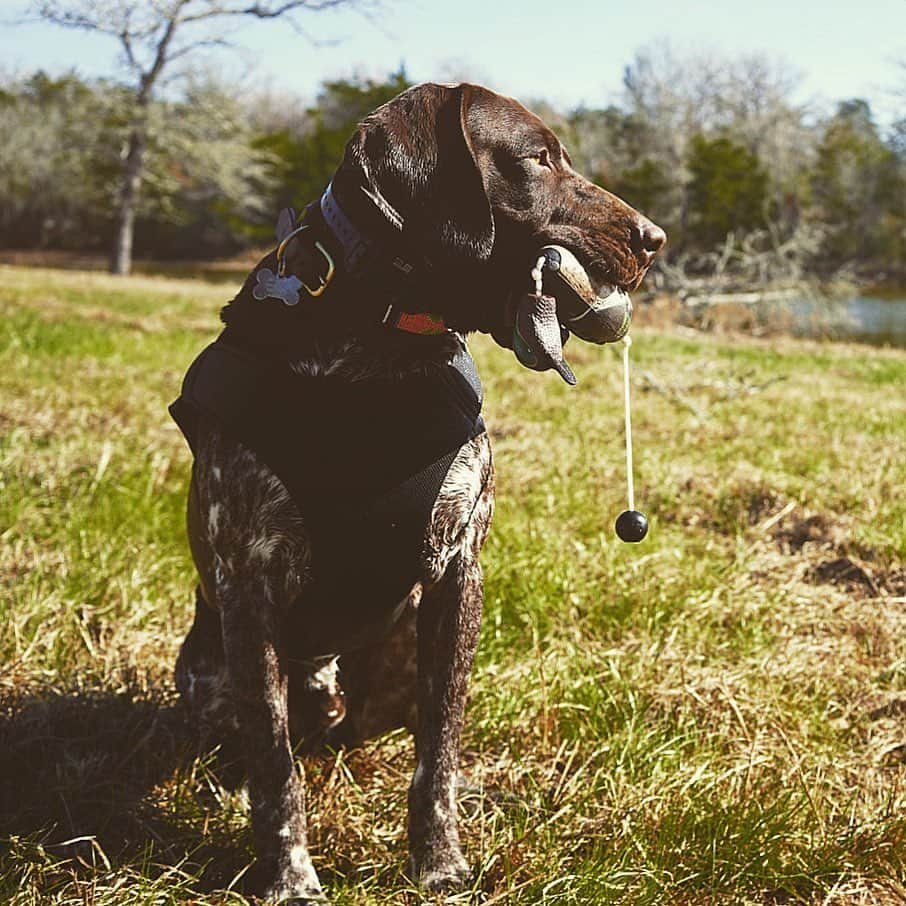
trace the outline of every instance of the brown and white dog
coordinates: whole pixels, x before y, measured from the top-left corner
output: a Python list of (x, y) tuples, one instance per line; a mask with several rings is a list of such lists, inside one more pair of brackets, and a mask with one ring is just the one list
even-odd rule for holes
[[(283, 217), (280, 249), (263, 260), (223, 313), (230, 363), (206, 376), (212, 407), (195, 407), (190, 439), (195, 455), (189, 499), (189, 537), (199, 576), (195, 620), (176, 663), (177, 686), (199, 725), (211, 734), (239, 733), (248, 775), (251, 813), (263, 895), (272, 901), (319, 902), (325, 898), (307, 849), (303, 780), (293, 746), (352, 745), (397, 726), (415, 733), (417, 764), (409, 791), (409, 874), (425, 890), (456, 889), (471, 876), (457, 833), (455, 790), (463, 712), (482, 611), (482, 574), (478, 558), (493, 515), (494, 475), (489, 441), (474, 407), (475, 385), (450, 374), (451, 361), (465, 354), (463, 335), (479, 330), (512, 347), (516, 303), (537, 248), (553, 243), (572, 251), (595, 285), (627, 293), (636, 288), (665, 240), (665, 233), (618, 198), (579, 176), (552, 130), (522, 105), (478, 86), (423, 84), (401, 94), (359, 124), (327, 194), (299, 219)], [(471, 410), (459, 433), (444, 434), (430, 397), (441, 385)], [(393, 471), (401, 459), (411, 470), (434, 461), (427, 454), (445, 456), (425, 499)], [(406, 489), (400, 497), (410, 522), (372, 506), (386, 490), (374, 461)], [(217, 413), (242, 409), (237, 426)], [(368, 518), (360, 518), (357, 498), (367, 498)], [(266, 426), (260, 414), (280, 396)], [(407, 447), (429, 451), (409, 462)], [(259, 447), (255, 431), (269, 434)]]

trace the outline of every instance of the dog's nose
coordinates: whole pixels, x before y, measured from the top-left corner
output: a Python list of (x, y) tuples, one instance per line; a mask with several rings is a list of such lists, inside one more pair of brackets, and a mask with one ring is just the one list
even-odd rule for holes
[(633, 250), (643, 256), (646, 264), (650, 263), (665, 243), (667, 238), (664, 230), (644, 217), (639, 216), (631, 229), (631, 246)]

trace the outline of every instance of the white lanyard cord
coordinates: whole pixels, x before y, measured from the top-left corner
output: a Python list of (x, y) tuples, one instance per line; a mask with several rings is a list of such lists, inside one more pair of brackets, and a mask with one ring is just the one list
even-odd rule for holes
[(633, 467), (632, 446), (629, 366), (629, 349), (632, 343), (631, 337), (627, 334), (622, 340), (623, 344), (622, 356), (623, 360), (624, 395), (625, 425), (626, 462), (627, 470), (628, 510), (635, 510), (634, 499)]

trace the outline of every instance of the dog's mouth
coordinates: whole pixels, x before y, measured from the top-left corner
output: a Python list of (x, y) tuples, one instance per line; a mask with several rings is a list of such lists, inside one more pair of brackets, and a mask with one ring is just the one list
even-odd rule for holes
[[(564, 344), (571, 333), (588, 342), (603, 344), (619, 341), (628, 332), (632, 314), (632, 304), (629, 292), (632, 287), (615, 284), (606, 278), (594, 277), (592, 267), (586, 268), (572, 251), (564, 246), (549, 244), (540, 247), (532, 256), (531, 278), (522, 277), (504, 305), (502, 324), (490, 332), (497, 343), (506, 348), (513, 348), (513, 337), (521, 309), (532, 303), (527, 299), (536, 295), (538, 287), (539, 264), (542, 293), (556, 299), (556, 321)], [(553, 329), (549, 324), (548, 332)]]

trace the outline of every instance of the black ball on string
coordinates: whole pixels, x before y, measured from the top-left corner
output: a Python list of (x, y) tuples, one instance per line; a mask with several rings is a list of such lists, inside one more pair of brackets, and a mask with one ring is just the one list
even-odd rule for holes
[(639, 542), (644, 539), (648, 531), (648, 520), (644, 514), (636, 510), (628, 510), (620, 513), (615, 524), (616, 533), (623, 542)]

